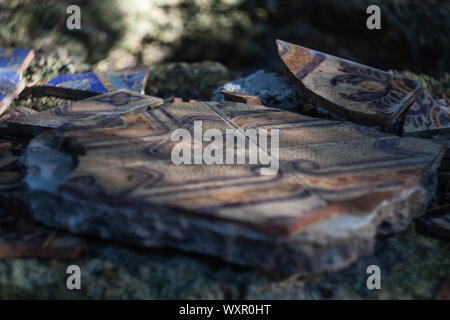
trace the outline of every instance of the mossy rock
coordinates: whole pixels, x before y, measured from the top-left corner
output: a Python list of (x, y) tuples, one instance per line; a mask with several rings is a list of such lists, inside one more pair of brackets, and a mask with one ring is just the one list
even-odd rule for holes
[(206, 100), (210, 99), (214, 90), (224, 84), (238, 77), (238, 73), (228, 70), (223, 64), (216, 62), (207, 61), (199, 63), (170, 63), (155, 66), (150, 74), (146, 88), (146, 93), (163, 98), (176, 97), (185, 99)]

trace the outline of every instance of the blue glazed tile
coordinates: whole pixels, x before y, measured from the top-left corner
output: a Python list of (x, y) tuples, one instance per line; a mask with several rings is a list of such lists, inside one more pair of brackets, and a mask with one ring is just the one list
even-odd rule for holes
[(126, 89), (140, 93), (144, 93), (145, 84), (147, 79), (149, 68), (145, 67), (134, 67), (132, 68), (128, 68), (100, 73), (99, 76), (102, 80), (104, 84), (108, 87), (109, 91), (112, 91), (120, 89)]
[(99, 78), (97, 77), (95, 73), (91, 72), (85, 72), (87, 73), (67, 74), (58, 76), (49, 81), (47, 85), (81, 90), (102, 93), (106, 93), (107, 89), (103, 85)]
[(34, 53), (32, 50), (16, 48), (0, 48), (0, 115), (4, 112), (11, 103), (23, 89), (25, 87), (25, 83), (22, 79), (22, 72), (29, 64), (34, 57)]
[(0, 72), (8, 70), (9, 71), (14, 71), (20, 73), (24, 67), (24, 64), (28, 64), (26, 60), (31, 60), (33, 55), (32, 50), (24, 49), (16, 48), (18, 49), (6, 48), (0, 48)]
[(60, 75), (47, 82), (47, 86), (59, 87), (99, 93), (105, 93), (123, 89), (125, 89), (140, 93), (143, 93), (148, 74), (149, 68), (147, 67), (134, 67), (117, 70), (113, 70), (104, 72), (89, 72), (74, 74)]
[(10, 91), (14, 90), (14, 89), (20, 81), (20, 75), (14, 72), (1, 72), (0, 75), (0, 101), (6, 97)]

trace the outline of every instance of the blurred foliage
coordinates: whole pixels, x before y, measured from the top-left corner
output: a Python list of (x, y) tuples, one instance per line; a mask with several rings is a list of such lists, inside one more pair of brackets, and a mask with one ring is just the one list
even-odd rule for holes
[[(175, 61), (196, 62), (207, 60), (218, 61), (233, 69), (251, 71), (262, 67), (267, 70), (279, 71), (273, 39), (279, 38), (384, 69), (408, 70), (439, 77), (450, 70), (450, 62), (448, 58), (450, 51), (450, 0), (348, 0), (344, 1), (326, 0), (135, 0), (131, 1), (109, 0), (94, 1), (84, 0), (6, 0), (0, 6), (0, 46), (22, 46), (35, 48), (45, 53), (52, 52), (58, 48), (65, 48), (70, 55), (99, 69), (128, 65)], [(71, 31), (65, 28), (66, 9), (69, 4), (78, 4), (82, 12), (82, 29)], [(371, 4), (378, 4), (382, 9), (382, 29), (371, 31), (366, 28), (366, 7)]]

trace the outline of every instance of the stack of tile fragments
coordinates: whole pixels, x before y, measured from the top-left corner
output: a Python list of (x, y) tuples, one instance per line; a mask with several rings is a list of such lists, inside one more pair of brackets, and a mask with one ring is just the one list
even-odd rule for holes
[[(142, 94), (146, 77), (131, 75), (136, 69), (101, 74), (65, 75), (48, 82), (45, 86), (92, 91), (95, 96), (42, 112), (10, 116), (0, 127), (3, 132), (17, 137), (30, 134), (33, 138), (20, 158), (25, 189), (23, 199), (33, 218), (48, 226), (67, 231), (121, 241), (145, 247), (170, 247), (215, 256), (232, 263), (287, 273), (314, 273), (337, 270), (372, 252), (376, 234), (403, 231), (413, 219), (424, 213), (436, 190), (436, 171), (445, 152), (445, 143), (405, 135), (426, 132), (435, 135), (448, 128), (448, 108), (444, 101), (435, 101), (417, 82), (278, 40), (279, 54), (288, 76), (302, 94), (318, 106), (338, 115), (339, 121), (316, 118), (258, 105), (259, 98), (243, 93), (227, 93), (225, 102), (169, 102)], [(183, 128), (196, 139), (193, 124), (201, 120), (204, 129), (233, 130), (245, 134), (246, 129), (279, 129), (279, 171), (273, 175), (260, 175), (262, 165), (248, 164), (175, 165), (170, 155), (176, 143), (171, 138), (173, 130)], [(252, 146), (254, 152), (265, 152), (266, 146), (250, 138), (243, 147)], [(399, 129), (404, 129), (404, 136), (394, 135)], [(196, 141), (206, 147), (205, 141)], [(246, 160), (252, 155), (245, 152)], [(119, 75), (120, 81), (112, 80)]]
[(430, 93), (422, 88), (420, 82), (339, 58), (286, 42), (277, 39), (277, 44), (279, 55), (287, 76), (295, 85), (301, 94), (306, 96), (317, 105), (328, 110), (339, 118), (370, 126), (376, 126), (381, 129), (397, 133), (430, 136), (437, 133), (442, 134), (450, 132), (450, 106), (443, 100), (434, 100)]

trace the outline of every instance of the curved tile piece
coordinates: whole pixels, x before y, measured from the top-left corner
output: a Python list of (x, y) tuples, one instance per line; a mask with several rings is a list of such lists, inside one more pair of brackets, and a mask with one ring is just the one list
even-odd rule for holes
[(313, 102), (336, 114), (341, 118), (350, 120), (354, 122), (369, 125), (376, 125), (386, 129), (390, 129), (402, 113), (415, 99), (421, 88), (421, 83), (407, 78), (394, 75), (390, 73), (333, 56), (277, 39), (278, 53), (288, 77), (294, 84), (300, 93), (307, 96)]

